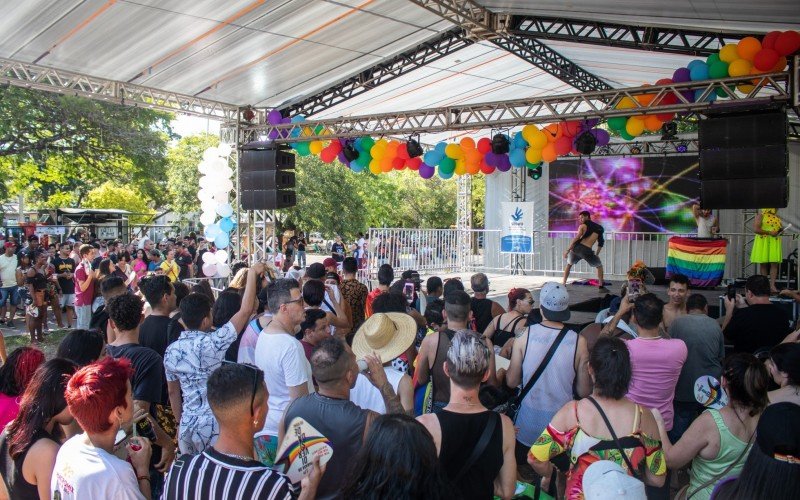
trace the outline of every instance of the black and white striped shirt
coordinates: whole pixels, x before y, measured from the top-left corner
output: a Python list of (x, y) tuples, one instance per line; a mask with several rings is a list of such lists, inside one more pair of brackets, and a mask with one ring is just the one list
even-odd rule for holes
[(192, 455), (183, 455), (174, 462), (165, 480), (162, 500), (224, 500), (231, 499), (290, 500), (293, 496), (290, 483), (286, 477), (255, 460), (247, 461), (225, 455), (211, 448), (207, 448), (203, 453)]

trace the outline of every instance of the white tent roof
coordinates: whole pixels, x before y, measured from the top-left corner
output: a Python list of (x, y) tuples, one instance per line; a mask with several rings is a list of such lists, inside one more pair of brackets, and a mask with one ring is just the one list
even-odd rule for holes
[[(315, 94), (340, 81), (452, 28), (450, 23), (406, 0), (228, 0), (30, 0), (5, 3), (0, 23), (0, 57), (221, 101), (234, 104), (274, 107)], [(320, 118), (574, 92), (572, 88), (543, 71), (489, 43), (481, 41), (319, 114)], [(773, 29), (800, 29), (800, 10), (796, 0), (769, 0), (762, 2), (739, 0), (573, 0), (567, 3), (560, 0), (485, 0), (478, 2), (497, 12), (544, 15), (678, 27), (764, 33)], [(693, 58), (668, 54), (552, 41), (545, 43), (615, 87), (632, 86), (670, 76), (674, 69), (689, 62)]]

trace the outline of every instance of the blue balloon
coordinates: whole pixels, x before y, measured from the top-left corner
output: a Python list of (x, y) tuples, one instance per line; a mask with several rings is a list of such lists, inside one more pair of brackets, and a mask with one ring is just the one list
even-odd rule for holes
[(440, 158), (437, 154), (435, 150), (430, 150), (423, 155), (423, 162), (431, 166), (439, 163), (435, 160), (440, 160)]
[[(712, 92), (707, 96), (705, 97), (704, 101), (709, 102), (713, 102), (717, 99), (717, 95), (716, 92)], [(695, 102), (699, 101), (702, 93), (703, 93), (703, 89), (699, 89), (694, 92), (694, 98)]]
[(444, 171), (440, 168), (439, 167), (438, 172), (438, 173), (441, 178), (445, 180), (450, 179), (454, 174), (452, 171), (448, 172), (449, 171)]
[(513, 144), (514, 148), (519, 149), (524, 149), (528, 147), (528, 143), (527, 142), (523, 137), (521, 131), (520, 132), (516, 132), (514, 135)]
[(350, 168), (353, 172), (358, 173), (362, 172), (364, 170), (364, 166), (359, 164), (359, 163), (354, 161), (350, 163)]
[(520, 167), (525, 166), (526, 162), (526, 158), (525, 151), (521, 149), (513, 149), (509, 154), (509, 159), (512, 166), (516, 167)]
[(224, 233), (219, 233), (214, 239), (214, 243), (217, 248), (223, 249), (228, 247), (229, 243), (229, 238), (228, 234)]
[(219, 226), (221, 230), (225, 233), (229, 233), (234, 227), (234, 222), (229, 218), (224, 218), (219, 221)]
[(445, 155), (445, 151), (447, 144), (448, 143), (443, 142), (439, 142), (435, 147), (435, 151), (439, 153), (443, 156)]
[(292, 117), (291, 118), (291, 122), (294, 123), (298, 123), (303, 122), (305, 121), (305, 117), (302, 115), (296, 115)]
[(703, 62), (699, 61), (692, 61), (700, 64), (690, 65), (690, 78), (692, 81), (707, 80), (709, 77), (709, 69), (707, 65)]
[(701, 60), (693, 60), (686, 66), (690, 71), (695, 67), (702, 65), (706, 65), (706, 62)]
[(215, 224), (210, 224), (204, 228), (204, 236), (208, 239), (214, 239), (221, 231), (219, 225), (214, 223)]

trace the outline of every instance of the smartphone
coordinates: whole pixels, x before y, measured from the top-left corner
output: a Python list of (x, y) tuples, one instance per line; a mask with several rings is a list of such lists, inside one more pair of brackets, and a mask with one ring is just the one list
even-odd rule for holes
[(407, 302), (410, 306), (414, 301), (414, 293), (415, 289), (414, 284), (410, 282), (405, 282), (403, 292)]
[(642, 281), (638, 279), (632, 279), (628, 281), (628, 286), (627, 297), (630, 302), (634, 302), (639, 295), (641, 295), (642, 289)]
[(731, 300), (735, 300), (736, 296), (736, 292), (735, 288), (733, 284), (729, 284), (727, 287), (727, 291), (726, 294), (728, 299)]

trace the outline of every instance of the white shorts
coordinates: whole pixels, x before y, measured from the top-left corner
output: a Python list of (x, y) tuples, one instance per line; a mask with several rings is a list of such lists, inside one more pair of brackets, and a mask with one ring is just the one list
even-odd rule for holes
[(66, 307), (70, 307), (74, 308), (75, 298), (75, 294), (62, 294), (59, 299), (59, 307), (63, 308)]

